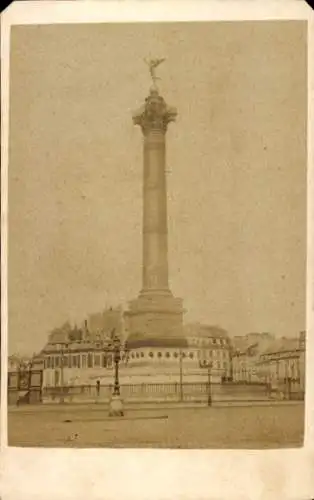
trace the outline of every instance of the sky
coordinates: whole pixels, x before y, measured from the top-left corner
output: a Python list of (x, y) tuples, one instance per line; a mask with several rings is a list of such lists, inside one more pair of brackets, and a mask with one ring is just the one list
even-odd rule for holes
[(256, 331), (268, 331), (280, 336), (296, 336), (305, 326), (306, 192), (306, 30), (303, 22), (263, 22), (165, 23), (19, 26), (12, 29), (10, 72), (9, 211), (8, 301), (9, 305), (9, 352), (30, 353), (42, 348), (51, 329), (68, 320), (79, 323), (89, 314), (113, 305), (124, 304), (137, 296), (141, 288), (142, 137), (140, 129), (132, 124), (132, 112), (143, 104), (150, 85), (149, 73), (143, 61), (144, 57), (167, 57), (159, 69), (161, 93), (169, 105), (177, 106), (178, 118), (167, 131), (167, 166), (170, 287), (174, 295), (184, 299), (185, 322), (200, 321), (226, 328), (231, 336)]

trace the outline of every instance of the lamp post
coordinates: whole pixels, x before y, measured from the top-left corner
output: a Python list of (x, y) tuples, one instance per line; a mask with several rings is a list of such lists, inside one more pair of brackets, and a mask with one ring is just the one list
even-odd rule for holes
[(202, 368), (206, 368), (208, 372), (208, 394), (207, 403), (208, 407), (212, 406), (212, 400), (211, 381), (211, 374), (213, 363), (209, 361), (203, 360), (205, 361), (200, 361), (200, 367)]
[[(32, 360), (28, 361), (20, 360), (18, 364), (18, 393), (16, 403), (18, 407), (22, 397), (20, 393), (25, 391), (27, 394), (27, 401), (29, 404), (30, 400), (30, 393), (29, 395), (31, 383), (32, 365)], [(23, 399), (26, 400), (26, 398)]]
[(298, 392), (298, 396), (301, 400), (301, 379), (300, 362), (300, 356), (299, 356), (296, 363), (297, 363), (297, 374)]
[(63, 343), (62, 345), (61, 343), (61, 350), (60, 352), (61, 356), (60, 363), (61, 361), (60, 380), (60, 384), (61, 392), (59, 402), (61, 404), (63, 404), (65, 400), (64, 389), (65, 389), (64, 378), (64, 348), (65, 348), (69, 347), (67, 343)]
[(113, 340), (113, 350), (114, 370), (115, 374), (114, 379), (114, 386), (113, 395), (118, 396), (120, 396), (120, 392), (119, 373), (119, 363), (121, 359), (121, 353), (120, 355), (121, 348), (121, 344), (120, 340), (116, 335)]
[(287, 379), (287, 399), (290, 400), (291, 400), (292, 396), (292, 386), (291, 388), (292, 382), (292, 377), (288, 376)]
[(179, 355), (179, 368), (180, 368), (179, 372), (180, 382), (179, 380), (180, 388), (180, 402), (184, 401), (183, 400), (183, 352), (180, 348)]
[(32, 399), (32, 393), (31, 389), (32, 385), (32, 377), (33, 363), (34, 363), (32, 358), (28, 363), (27, 367), (28, 369), (28, 403), (31, 403)]
[[(119, 371), (119, 364), (121, 360), (121, 355), (122, 347), (120, 339), (113, 331), (112, 338), (112, 343), (109, 350), (113, 352), (114, 370), (114, 387), (109, 406), (109, 416), (124, 416), (123, 405), (121, 398), (120, 392)], [(125, 353), (129, 352), (125, 345), (124, 348)]]
[(286, 359), (285, 362), (285, 387), (286, 399), (290, 400), (291, 386), (291, 380), (289, 376), (288, 363)]

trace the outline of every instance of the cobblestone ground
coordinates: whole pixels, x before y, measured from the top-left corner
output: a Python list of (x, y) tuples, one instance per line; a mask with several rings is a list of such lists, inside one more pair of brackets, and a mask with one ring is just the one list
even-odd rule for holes
[(82, 447), (131, 447), (183, 448), (255, 448), (255, 449), (302, 446), (304, 423), (304, 405), (300, 403), (288, 404), (273, 403), (268, 405), (216, 407), (180, 408), (162, 408), (158, 406), (148, 409), (130, 409), (125, 412), (125, 417), (120, 419), (108, 417), (108, 407), (104, 405), (76, 406), (64, 405), (49, 407), (22, 407), (9, 410), (8, 423), (8, 440), (10, 446)]

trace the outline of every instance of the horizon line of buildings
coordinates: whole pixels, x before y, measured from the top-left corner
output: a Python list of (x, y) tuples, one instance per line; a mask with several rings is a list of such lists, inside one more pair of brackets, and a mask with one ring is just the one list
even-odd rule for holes
[[(296, 382), (304, 391), (305, 381), (305, 331), (301, 331), (293, 338), (279, 337), (269, 332), (252, 332), (242, 335), (231, 336), (225, 329), (218, 326), (196, 322), (183, 325), (183, 337), (186, 341), (180, 346), (139, 346), (128, 353), (127, 363), (130, 368), (150, 364), (167, 365), (183, 358), (184, 366), (192, 369), (202, 361), (211, 362), (213, 372), (219, 379), (248, 383), (263, 379), (274, 386), (288, 380)], [(80, 328), (67, 322), (51, 331), (44, 347), (40, 352), (29, 359), (42, 364), (45, 374), (45, 384), (49, 386), (58, 386), (62, 382), (69, 385), (78, 383), (81, 378), (97, 378), (97, 374), (112, 368), (112, 356), (108, 351), (113, 333), (117, 334), (121, 339), (123, 345), (127, 339), (127, 333), (124, 328), (123, 307), (110, 307), (99, 313), (90, 314)], [(8, 370), (15, 371), (23, 362), (27, 364), (27, 359), (21, 360), (18, 355), (13, 355), (9, 357)], [(123, 354), (122, 361), (126, 360)]]

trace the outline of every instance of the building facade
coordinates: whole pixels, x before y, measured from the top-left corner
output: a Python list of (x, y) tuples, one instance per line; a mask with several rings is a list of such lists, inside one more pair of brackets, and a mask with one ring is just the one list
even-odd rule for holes
[(91, 383), (100, 377), (108, 374), (108, 370), (112, 371), (112, 353), (108, 352), (109, 344), (109, 338), (108, 342), (96, 343), (87, 341), (77, 342), (70, 342), (67, 344), (47, 344), (42, 353), (44, 360), (44, 386), (50, 387), (67, 386), (71, 386)]
[(257, 333), (253, 332), (242, 336), (233, 336), (231, 348), (232, 370), (232, 380), (235, 382), (243, 382), (248, 383), (253, 382), (257, 382), (261, 380), (260, 374), (260, 370), (258, 369), (258, 365), (261, 353), (265, 351), (275, 340), (275, 335), (268, 333)]
[(289, 398), (293, 395), (300, 398), (304, 398), (305, 386), (305, 332), (301, 332), (298, 338), (282, 338), (277, 340), (267, 349), (261, 354), (258, 366), (259, 372), (261, 376), (266, 378), (272, 390), (277, 393), (278, 397), (285, 398)]
[[(184, 376), (186, 382), (206, 380), (207, 373), (201, 366), (202, 361), (211, 362), (211, 370), (213, 381), (230, 380), (231, 376), (231, 348), (230, 340), (226, 331), (219, 327), (195, 323), (185, 325), (181, 337), (176, 338), (174, 343), (171, 337), (160, 342), (158, 338), (145, 339), (132, 337), (132, 345), (130, 349), (127, 341), (122, 343), (120, 374), (121, 383), (148, 383), (153, 380), (162, 383), (171, 380), (179, 382), (180, 377)], [(58, 335), (54, 334), (49, 336), (49, 340), (41, 353), (44, 361), (44, 387), (56, 387), (95, 384), (97, 379), (106, 384), (110, 384), (113, 379), (113, 363), (111, 347), (112, 338), (109, 334), (95, 337), (90, 333), (89, 328), (80, 330), (75, 327), (72, 329), (67, 326), (58, 329)]]
[(198, 323), (189, 324), (184, 326), (184, 334), (187, 339), (188, 346), (197, 351), (197, 359), (202, 362), (205, 361), (212, 364), (212, 373), (224, 380), (230, 380), (232, 372), (231, 357), (231, 343), (227, 331), (220, 327)]
[(108, 376), (112, 371), (112, 359), (111, 346), (113, 334), (123, 337), (123, 312), (121, 307), (110, 308), (98, 314), (91, 314), (79, 329), (77, 326), (71, 327), (70, 323), (66, 323), (59, 328), (53, 330), (49, 336), (48, 341), (41, 353), (44, 365), (44, 386), (50, 386), (55, 387), (93, 383), (94, 379), (104, 376)]

